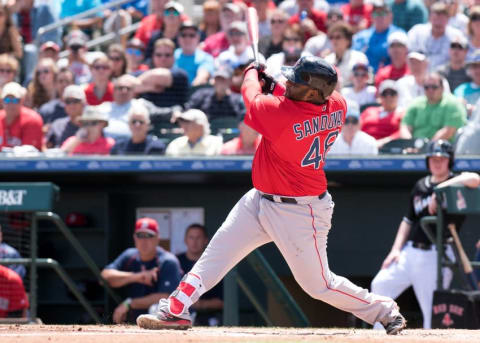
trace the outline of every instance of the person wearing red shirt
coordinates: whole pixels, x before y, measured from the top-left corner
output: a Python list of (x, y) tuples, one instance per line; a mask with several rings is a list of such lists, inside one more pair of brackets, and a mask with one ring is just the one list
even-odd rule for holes
[(365, 4), (363, 0), (350, 0), (350, 2), (341, 6), (341, 10), (344, 16), (344, 20), (348, 22), (352, 27), (355, 32), (365, 29), (371, 26), (371, 14), (374, 7), (370, 4)]
[[(299, 8), (298, 13), (293, 16), (289, 19), (289, 24), (293, 24), (298, 23), (305, 35), (304, 40), (305, 41), (314, 36), (317, 35), (318, 31), (327, 32), (327, 28), (326, 24), (327, 20), (327, 15), (325, 12), (318, 10), (314, 8), (314, 0), (297, 0), (298, 8)], [(306, 11), (306, 18), (300, 19), (303, 11)]]
[(18, 83), (12, 82), (8, 82), (3, 88), (1, 95), (4, 110), (0, 110), (0, 121), (3, 127), (3, 134), (0, 130), (0, 146), (8, 147), (12, 147), (24, 145), (31, 145), (40, 151), (42, 148), (43, 133), (42, 131), (43, 121), (41, 116), (36, 112), (28, 108), (23, 105), (26, 92), (25, 88), (21, 87)]
[(29, 307), (29, 302), (28, 297), (25, 291), (22, 279), (16, 272), (0, 264), (0, 318), (26, 317), (27, 310)]
[(400, 124), (405, 112), (403, 109), (397, 107), (398, 101), (398, 90), (396, 85), (396, 81), (390, 80), (384, 80), (380, 86), (379, 91), (380, 106), (369, 107), (362, 112), (360, 119), (361, 130), (374, 137), (377, 141), (377, 145), (379, 148), (392, 140), (400, 138)]
[(112, 138), (104, 136), (103, 130), (108, 124), (108, 113), (104, 112), (99, 106), (87, 106), (80, 118), (81, 127), (74, 136), (69, 137), (62, 145), (61, 149), (69, 155), (109, 155), (111, 149), (115, 144), (115, 140)]
[(388, 53), (390, 57), (392, 63), (386, 66), (379, 68), (376, 74), (375, 79), (375, 86), (378, 88), (381, 83), (385, 80), (389, 79), (393, 80), (397, 80), (406, 75), (410, 74), (410, 72), (407, 61), (408, 49), (407, 45), (408, 43), (408, 38), (405, 33), (400, 31), (396, 31), (389, 36), (387, 41), (388, 45)]
[(92, 81), (85, 89), (86, 100), (88, 105), (99, 105), (104, 102), (113, 101), (113, 94), (114, 88), (113, 84), (110, 79), (112, 73), (112, 69), (107, 55), (100, 53), (92, 62), (90, 67), (92, 74)]
[(208, 247), (174, 292), (166, 299), (161, 299), (156, 314), (142, 315), (137, 318), (137, 325), (147, 329), (186, 328), (192, 326), (188, 308), (195, 303), (203, 293), (217, 284), (229, 270), (252, 251), (268, 242), (274, 242), (286, 260), (296, 280), (310, 296), (355, 315), (370, 324), (381, 322), (386, 328), (388, 335), (396, 334), (405, 328), (406, 322), (393, 299), (379, 296), (357, 286), (345, 278), (337, 276), (329, 270), (326, 247), (334, 205), (331, 195), (327, 192), (327, 180), (323, 169), (327, 154), (343, 127), (347, 109), (345, 100), (335, 89), (338, 79), (335, 69), (322, 59), (314, 56), (306, 56), (299, 59), (294, 66), (282, 68), (283, 76), (287, 79), (286, 86), (276, 84), (272, 78), (264, 73), (264, 66), (255, 62), (246, 67), (242, 93), (247, 110), (244, 122), (263, 136), (253, 160), (252, 171), (253, 188), (238, 201), (221, 227), (217, 230)]
[(239, 132), (239, 136), (232, 139), (223, 144), (222, 148), (220, 152), (221, 155), (253, 155), (258, 147), (261, 140), (261, 136), (255, 130), (250, 127), (242, 120), (238, 125)]

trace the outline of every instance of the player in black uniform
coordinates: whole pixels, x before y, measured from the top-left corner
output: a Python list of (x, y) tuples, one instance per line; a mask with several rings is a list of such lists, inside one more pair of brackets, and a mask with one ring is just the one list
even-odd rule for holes
[[(437, 187), (444, 187), (454, 184), (460, 184), (474, 188), (480, 185), (480, 176), (475, 173), (466, 173), (456, 174), (452, 172), (454, 161), (453, 147), (448, 141), (440, 140), (429, 143), (426, 164), (431, 174), (419, 180), (415, 185), (412, 191), (407, 212), (401, 222), (392, 248), (382, 265), (381, 269), (372, 282), (371, 289), (373, 293), (390, 297), (395, 299), (406, 289), (412, 285), (423, 315), (423, 327), (427, 329), (431, 328), (431, 318), (433, 298), (433, 293), (436, 287), (437, 273), (437, 255), (435, 247), (425, 234), (420, 225), (421, 218), (426, 216), (435, 215), (437, 211), (437, 204), (433, 190)], [(449, 268), (443, 268), (443, 282), (446, 289), (449, 285), (453, 275)], [(447, 223), (455, 223), (458, 227), (463, 220), (459, 217), (447, 216)], [(450, 246), (446, 246), (446, 254), (454, 261), (454, 256)]]

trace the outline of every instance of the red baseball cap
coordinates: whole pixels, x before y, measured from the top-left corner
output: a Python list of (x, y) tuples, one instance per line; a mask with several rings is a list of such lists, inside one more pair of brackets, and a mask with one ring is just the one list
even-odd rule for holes
[(142, 218), (141, 218), (136, 221), (135, 230), (134, 232), (143, 232), (153, 234), (157, 236), (158, 236), (159, 232), (158, 225), (157, 221), (151, 218), (146, 217)]

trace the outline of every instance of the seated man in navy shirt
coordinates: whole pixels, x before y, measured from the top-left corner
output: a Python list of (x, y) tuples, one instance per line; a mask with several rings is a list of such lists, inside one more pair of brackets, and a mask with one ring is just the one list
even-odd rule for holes
[[(221, 324), (223, 305), (223, 283), (219, 282), (214, 288), (202, 295), (198, 301), (191, 306), (190, 311), (195, 322), (195, 325), (202, 326), (216, 326)], [(184, 273), (188, 273), (204, 251), (208, 243), (208, 238), (205, 226), (195, 223), (189, 226), (186, 231), (184, 240), (187, 247), (187, 252), (177, 255), (177, 256)]]
[[(6, 243), (3, 242), (3, 238), (2, 227), (0, 224), (0, 259), (21, 258), (23, 258), (22, 257), (18, 251), (14, 248)], [(23, 279), (24, 279), (26, 274), (26, 270), (24, 266), (22, 265), (9, 265), (5, 267), (7, 267), (12, 270), (13, 270)]]
[(134, 236), (135, 248), (130, 248), (126, 250), (112, 263), (106, 266), (101, 274), (111, 287), (127, 287), (128, 297), (114, 310), (113, 319), (114, 323), (135, 322), (137, 315), (148, 313), (149, 306), (157, 303), (162, 298), (167, 298), (180, 282), (182, 274), (180, 266), (176, 257), (159, 246), (159, 231), (158, 224), (153, 218), (142, 218), (136, 221)]

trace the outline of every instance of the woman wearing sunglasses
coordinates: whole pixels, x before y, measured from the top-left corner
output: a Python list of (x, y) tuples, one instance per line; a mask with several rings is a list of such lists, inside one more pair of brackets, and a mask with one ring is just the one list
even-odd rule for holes
[(112, 69), (109, 58), (103, 53), (99, 53), (97, 57), (94, 59), (90, 65), (90, 69), (92, 74), (92, 82), (88, 84), (85, 90), (88, 105), (99, 105), (104, 102), (109, 101), (113, 101), (113, 84), (110, 80), (112, 73)]
[(80, 122), (81, 128), (77, 131), (76, 135), (70, 137), (62, 144), (61, 149), (69, 155), (109, 155), (111, 148), (115, 145), (115, 140), (109, 137), (105, 137), (103, 133), (104, 128), (108, 125), (108, 114), (102, 110), (97, 106), (87, 106), (80, 118)]
[(138, 76), (145, 71), (149, 69), (148, 65), (144, 64), (145, 56), (145, 46), (141, 40), (134, 38), (128, 42), (126, 51), (127, 65), (127, 72), (134, 76)]
[(27, 87), (27, 96), (25, 102), (26, 106), (36, 109), (38, 109), (44, 104), (58, 97), (56, 91), (56, 83), (58, 70), (55, 61), (49, 58), (44, 58), (39, 60), (35, 69), (33, 79)]

